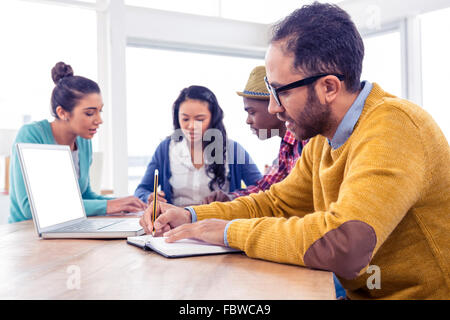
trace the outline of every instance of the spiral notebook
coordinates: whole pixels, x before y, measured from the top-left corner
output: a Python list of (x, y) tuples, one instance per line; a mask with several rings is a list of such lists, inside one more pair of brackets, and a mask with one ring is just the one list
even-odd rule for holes
[(152, 250), (168, 258), (191, 257), (189, 256), (209, 255), (230, 253), (243, 252), (233, 248), (209, 244), (202, 241), (191, 239), (183, 239), (172, 243), (168, 243), (165, 241), (166, 237), (154, 237), (151, 235), (145, 235), (143, 236), (127, 237), (127, 243), (136, 246), (145, 250)]

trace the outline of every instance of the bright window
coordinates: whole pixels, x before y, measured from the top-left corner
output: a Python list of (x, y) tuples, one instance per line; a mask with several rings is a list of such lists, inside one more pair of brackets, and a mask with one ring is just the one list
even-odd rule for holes
[(450, 8), (429, 13), (421, 16), (422, 40), (422, 67), (423, 89), (423, 106), (432, 116), (438, 124), (446, 136), (448, 142), (450, 140), (450, 103), (447, 95), (449, 88), (448, 76), (450, 73), (450, 43), (447, 39), (446, 33), (450, 28)]
[(364, 38), (365, 54), (362, 73), (362, 80), (366, 80), (377, 83), (386, 91), (399, 97), (402, 97), (402, 84), (401, 51), (400, 31), (393, 31), (390, 32)]
[(50, 111), (50, 99), (54, 84), (51, 78), (51, 70), (57, 61), (64, 61), (73, 67), (75, 74), (97, 80), (97, 50), (96, 13), (91, 10), (26, 1), (2, 0), (0, 4), (0, 42), (2, 46), (0, 53), (0, 68), (1, 72), (0, 83), (0, 129), (19, 129), (26, 122), (46, 119), (53, 120)]
[(258, 65), (264, 65), (264, 61), (260, 59), (254, 59), (153, 49), (128, 47), (126, 52), (127, 56), (127, 104), (129, 172), (129, 193), (133, 192), (145, 172), (146, 167), (158, 144), (173, 132), (172, 118), (172, 106), (182, 89), (191, 85), (199, 85), (206, 86), (214, 92), (225, 114), (224, 122), (226, 127), (228, 137), (240, 143), (250, 154), (262, 172), (265, 164), (271, 164), (278, 154), (280, 139), (274, 138), (261, 142), (256, 136), (252, 134), (246, 122), (247, 115), (244, 109), (242, 99), (236, 93), (244, 88), (251, 70)]

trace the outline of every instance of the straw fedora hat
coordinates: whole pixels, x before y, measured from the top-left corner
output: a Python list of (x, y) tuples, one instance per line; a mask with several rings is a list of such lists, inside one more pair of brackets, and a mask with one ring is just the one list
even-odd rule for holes
[(238, 95), (244, 97), (255, 99), (265, 100), (269, 100), (270, 96), (263, 78), (266, 76), (266, 71), (264, 66), (256, 66), (252, 71), (250, 75), (247, 83), (243, 92), (237, 92)]

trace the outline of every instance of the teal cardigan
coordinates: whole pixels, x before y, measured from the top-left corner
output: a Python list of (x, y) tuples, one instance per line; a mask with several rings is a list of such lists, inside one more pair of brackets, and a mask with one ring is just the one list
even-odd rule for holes
[[(10, 223), (31, 219), (32, 215), (24, 182), (16, 149), (16, 143), (56, 144), (51, 128), (50, 123), (45, 120), (25, 125), (20, 129), (13, 145), (12, 154), (10, 164), (10, 215), (8, 221)], [(89, 216), (106, 214), (107, 200), (112, 198), (100, 196), (92, 191), (90, 187), (89, 176), (89, 168), (92, 162), (92, 146), (90, 140), (78, 137), (76, 141), (79, 152), (79, 157), (80, 177), (78, 181), (86, 214)]]

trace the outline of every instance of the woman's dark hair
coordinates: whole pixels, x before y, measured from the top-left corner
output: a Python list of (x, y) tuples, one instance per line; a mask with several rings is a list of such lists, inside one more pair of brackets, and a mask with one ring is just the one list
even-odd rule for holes
[(93, 93), (100, 93), (100, 89), (97, 83), (89, 79), (79, 76), (75, 76), (72, 67), (63, 62), (59, 62), (51, 69), (51, 75), (56, 87), (52, 90), (51, 101), (51, 111), (53, 116), (59, 119), (55, 109), (60, 106), (66, 111), (71, 112), (74, 108), (80, 99), (82, 99), (85, 95)]
[(315, 2), (295, 11), (273, 27), (273, 36), (271, 42), (282, 40), (287, 40), (287, 50), (295, 55), (294, 68), (300, 68), (311, 76), (323, 73), (339, 73), (345, 76), (344, 82), (349, 92), (357, 92), (360, 88), (360, 79), (364, 54), (364, 44), (358, 31), (347, 12), (335, 5)]
[[(209, 177), (213, 179), (208, 184), (210, 190), (213, 191), (215, 182), (221, 189), (226, 180), (225, 171), (226, 159), (226, 150), (227, 136), (223, 120), (224, 114), (218, 102), (216, 97), (212, 91), (206, 87), (193, 85), (182, 90), (173, 105), (173, 122), (174, 130), (180, 129), (179, 117), (178, 116), (181, 103), (189, 99), (202, 101), (208, 103), (208, 107), (211, 114), (211, 121), (208, 129), (216, 129), (220, 131), (223, 145), (223, 156), (217, 158), (221, 159), (220, 163), (214, 162), (206, 165), (206, 172)], [(216, 136), (212, 136), (215, 138), (210, 142), (203, 141), (203, 149), (211, 143), (215, 143)], [(216, 159), (216, 149), (212, 149), (211, 157)], [(179, 137), (180, 141), (183, 137)]]

